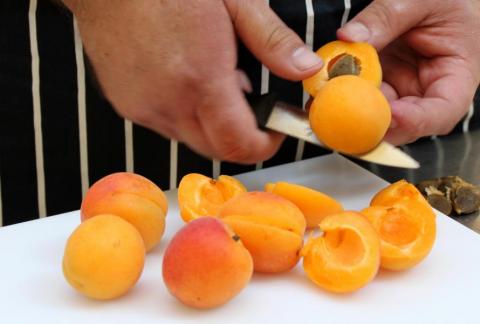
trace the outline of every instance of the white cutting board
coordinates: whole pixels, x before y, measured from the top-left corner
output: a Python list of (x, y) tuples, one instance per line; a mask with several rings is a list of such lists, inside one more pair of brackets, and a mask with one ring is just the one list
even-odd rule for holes
[[(480, 299), (480, 236), (462, 225), (441, 214), (437, 215), (438, 230), (436, 243), (429, 257), (415, 269), (400, 273), (381, 272), (369, 285), (355, 293), (347, 295), (334, 295), (319, 289), (305, 277), (301, 264), (288, 273), (275, 275), (255, 275), (249, 285), (235, 298), (220, 308), (204, 311), (187, 308), (169, 295), (163, 283), (161, 273), (162, 254), (168, 241), (183, 224), (179, 216), (176, 200), (176, 192), (168, 192), (170, 207), (165, 235), (159, 248), (148, 254), (143, 274), (135, 288), (122, 298), (106, 302), (90, 300), (76, 293), (65, 281), (61, 269), (61, 261), (66, 240), (80, 220), (78, 211), (7, 227), (0, 229), (0, 324), (31, 323), (163, 323), (184, 322), (207, 323), (433, 323), (480, 323), (478, 306)], [(326, 192), (342, 202), (347, 209), (358, 210), (366, 206), (373, 194), (386, 185), (384, 181), (336, 154), (244, 174), (238, 177), (250, 190), (262, 189), (265, 182), (282, 180), (306, 185)]]

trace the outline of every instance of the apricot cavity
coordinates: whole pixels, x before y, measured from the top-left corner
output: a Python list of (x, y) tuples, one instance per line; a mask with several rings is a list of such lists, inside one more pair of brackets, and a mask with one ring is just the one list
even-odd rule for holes
[(221, 220), (210, 217), (203, 217), (187, 223), (171, 240), (165, 252), (163, 262), (163, 279), (170, 293), (186, 305), (197, 308), (211, 308), (224, 304), (238, 294), (248, 284), (253, 272), (253, 262), (248, 250), (244, 247), (239, 237), (225, 224)]
[(246, 192), (246, 189), (242, 183), (233, 177), (225, 175), (220, 175), (217, 181), (200, 174), (192, 173), (183, 177), (178, 188), (178, 199), (181, 216), (185, 222), (204, 216), (216, 216), (224, 203), (230, 199), (242, 193)]
[(434, 244), (436, 236), (436, 224), (435, 215), (432, 208), (421, 194), (416, 187), (403, 180), (390, 185), (383, 189), (372, 199), (371, 206), (361, 211), (370, 221), (379, 235), (381, 243), (381, 267), (390, 270), (396, 270), (396, 271), (408, 269), (420, 263), (430, 252)]
[(240, 236), (245, 246), (252, 255), (255, 272), (276, 273), (286, 271), (294, 267), (299, 259), (299, 252), (303, 244), (303, 237), (306, 226), (306, 221), (300, 209), (291, 202), (286, 199), (274, 194), (266, 192), (248, 192), (235, 197), (225, 203), (220, 210), (219, 217), (231, 226), (234, 232)]
[(316, 227), (325, 216), (343, 211), (342, 205), (335, 199), (321, 192), (301, 185), (284, 182), (279, 182), (275, 183), (267, 183), (265, 186), (265, 190), (283, 197), (292, 202), (301, 210), (306, 220), (307, 228), (311, 228)]
[(375, 277), (380, 265), (380, 244), (378, 236), (375, 230), (366, 218), (359, 213), (349, 211), (326, 216), (319, 225), (322, 235), (309, 239), (302, 250), (303, 262), (303, 267), (309, 279), (322, 288), (334, 293), (346, 293), (355, 291), (366, 285)]

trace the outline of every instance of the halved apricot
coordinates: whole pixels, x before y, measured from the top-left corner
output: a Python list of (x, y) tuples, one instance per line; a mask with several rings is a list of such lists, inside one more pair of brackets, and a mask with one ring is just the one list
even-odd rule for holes
[(358, 76), (344, 75), (333, 79), (323, 86), (314, 99), (310, 108), (309, 117), (311, 128), (320, 141), (333, 150), (348, 154), (363, 154), (373, 149), (380, 143), (388, 129), (391, 121), (391, 109), (387, 100), (379, 89)]
[(398, 271), (408, 269), (420, 263), (430, 252), (434, 244), (436, 237), (436, 223), (435, 214), (432, 208), (417, 189), (417, 188), (403, 179), (383, 189), (372, 199), (371, 206), (361, 211), (370, 221), (379, 235), (381, 242), (381, 267), (390, 270)]
[(378, 236), (375, 230), (367, 219), (359, 213), (347, 211), (326, 216), (319, 225), (322, 235), (309, 239), (301, 252), (303, 259), (303, 267), (308, 277), (321, 288), (337, 293), (346, 293), (355, 291), (366, 285), (375, 277), (380, 265), (380, 244)]
[(246, 189), (242, 183), (233, 177), (225, 175), (220, 175), (217, 181), (213, 179), (197, 173), (192, 173), (184, 176), (180, 182), (178, 189), (178, 199), (181, 216), (184, 221), (188, 222), (194, 219), (205, 216), (216, 216), (224, 203), (239, 194), (246, 192)]
[(237, 196), (224, 204), (221, 209), (218, 216), (229, 225), (242, 241), (251, 254), (254, 262), (254, 268), (256, 272), (275, 273), (286, 271), (294, 267), (299, 259), (299, 252), (303, 245), (303, 240), (306, 224), (305, 219), (300, 209), (291, 202), (286, 199), (274, 194), (266, 192), (249, 192)]
[(265, 191), (273, 193), (283, 197), (294, 203), (302, 212), (304, 214), (308, 228), (316, 227), (325, 216), (343, 211), (343, 207), (338, 201), (324, 193), (301, 185), (284, 182), (279, 182), (275, 183), (267, 183), (265, 186)]
[(321, 70), (311, 77), (303, 80), (303, 87), (311, 96), (315, 97), (320, 89), (330, 80), (341, 75), (356, 75), (366, 80), (376, 87), (380, 87), (382, 79), (382, 71), (378, 55), (376, 49), (368, 43), (359, 42), (357, 43), (350, 43), (338, 40), (326, 44), (316, 51), (317, 55), (322, 58), (324, 65)]

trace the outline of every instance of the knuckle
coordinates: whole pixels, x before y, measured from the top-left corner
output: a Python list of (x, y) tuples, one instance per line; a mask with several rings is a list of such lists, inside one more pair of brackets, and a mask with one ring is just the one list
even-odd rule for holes
[(226, 161), (235, 162), (244, 162), (250, 160), (251, 156), (251, 151), (248, 146), (240, 142), (236, 141), (232, 139), (224, 138), (224, 141), (218, 151), (219, 158)]
[(386, 31), (390, 31), (393, 27), (397, 25), (397, 21), (399, 16), (403, 15), (403, 8), (402, 4), (395, 4), (395, 1), (387, 1), (389, 2), (382, 1), (374, 2), (374, 6), (372, 8), (372, 15), (375, 16), (375, 19), (380, 28)]

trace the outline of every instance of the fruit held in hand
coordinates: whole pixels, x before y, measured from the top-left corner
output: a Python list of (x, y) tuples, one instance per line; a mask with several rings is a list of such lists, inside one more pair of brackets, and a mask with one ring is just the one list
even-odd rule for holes
[(165, 226), (165, 220), (168, 205), (166, 197), (162, 190), (152, 182), (144, 177), (133, 173), (119, 172), (107, 176), (99, 180), (90, 187), (82, 202), (81, 209), (81, 219), (83, 221), (100, 214), (114, 214), (124, 219), (134, 225), (140, 233), (145, 243), (146, 250), (149, 251), (158, 244), (163, 234)]
[(338, 40), (326, 44), (316, 51), (317, 55), (322, 58), (324, 64), (321, 70), (311, 77), (303, 80), (303, 87), (311, 96), (315, 97), (321, 88), (325, 86), (327, 82), (341, 75), (356, 75), (370, 83), (376, 87), (380, 87), (382, 79), (382, 70), (376, 49), (371, 45), (367, 43), (350, 43)]
[(322, 288), (334, 293), (348, 293), (359, 289), (371, 281), (377, 273), (380, 263), (380, 244), (378, 236), (371, 224), (363, 215), (355, 212), (344, 212), (327, 216), (322, 220), (319, 226), (322, 232), (321, 236), (309, 239), (302, 251), (304, 269), (309, 279)]
[(310, 107), (309, 118), (312, 130), (322, 143), (334, 150), (348, 154), (363, 154), (373, 149), (380, 143), (387, 131), (391, 121), (391, 110), (388, 102), (380, 90), (369, 82), (357, 76), (346, 75), (337, 77), (327, 82), (317, 94)]
[(434, 244), (436, 236), (436, 222), (433, 210), (428, 203), (415, 186), (403, 180), (390, 185), (382, 190), (372, 199), (371, 206), (361, 211), (370, 221), (379, 235), (381, 243), (381, 267), (390, 270), (398, 271), (408, 269), (420, 263), (430, 252)]
[(244, 247), (239, 237), (226, 225), (221, 220), (211, 217), (203, 217), (187, 223), (171, 240), (165, 252), (163, 262), (163, 279), (170, 293), (186, 305), (197, 308), (211, 308), (224, 304), (238, 294), (248, 284), (253, 272), (253, 262), (248, 250)]
[(286, 271), (294, 267), (299, 259), (299, 252), (302, 247), (306, 223), (305, 219), (299, 208), (289, 201), (277, 195), (265, 192), (248, 192), (231, 199), (224, 204), (219, 213), (219, 218), (226, 222), (241, 238), (244, 245), (250, 252), (253, 258), (254, 268), (256, 272), (276, 273)]
[(68, 240), (65, 248), (63, 260), (63, 272), (66, 279), (72, 287), (81, 293), (91, 298), (98, 299), (113, 299), (124, 294), (134, 286), (142, 273), (145, 257), (145, 247), (141, 236), (134, 226), (117, 216), (105, 214), (96, 216), (80, 224), (71, 235)]
[(283, 197), (292, 202), (301, 210), (305, 217), (307, 225), (307, 228), (311, 228), (316, 227), (325, 216), (336, 213), (342, 212), (343, 208), (341, 204), (333, 198), (319, 191), (303, 186), (285, 182), (278, 182), (276, 183), (267, 183), (265, 186), (265, 190)]
[(217, 181), (200, 174), (192, 173), (183, 177), (179, 185), (178, 192), (178, 199), (181, 216), (185, 222), (204, 216), (216, 216), (224, 202), (242, 193), (246, 192), (246, 189), (240, 181), (232, 177), (224, 175), (220, 175)]

